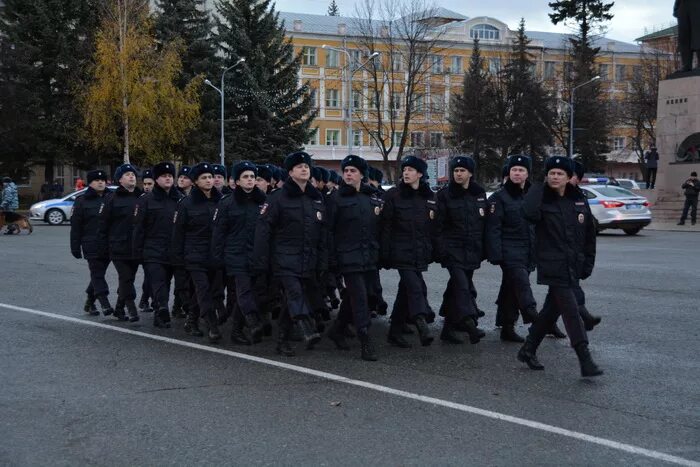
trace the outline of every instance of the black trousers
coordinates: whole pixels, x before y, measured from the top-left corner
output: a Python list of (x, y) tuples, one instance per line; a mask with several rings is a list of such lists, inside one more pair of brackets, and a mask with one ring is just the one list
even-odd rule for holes
[(173, 268), (174, 280), (174, 295), (179, 298), (180, 302), (185, 309), (185, 310), (190, 306), (191, 296), (190, 279), (187, 270), (181, 266), (176, 266)]
[(530, 334), (538, 344), (561, 315), (565, 327), (572, 347), (588, 342), (587, 335), (581, 318), (578, 311), (578, 305), (575, 292), (573, 287), (562, 287), (550, 286), (547, 295), (549, 302), (538, 315), (536, 320), (530, 329)]
[(498, 306), (497, 311), (496, 326), (511, 326), (518, 320), (518, 312), (530, 309), (536, 313), (536, 302), (533, 295), (529, 279), (529, 271), (524, 267), (502, 267), (502, 280), (497, 301)]
[(690, 211), (691, 222), (696, 222), (698, 202), (698, 198), (688, 198), (686, 197), (681, 218), (680, 221), (684, 223), (688, 216), (688, 211)]
[(214, 305), (213, 291), (212, 287), (215, 283), (218, 270), (191, 270), (188, 271), (194, 290), (192, 302), (196, 302), (197, 307), (190, 306), (190, 315), (196, 317), (200, 315), (207, 319), (210, 324), (218, 322)]
[(109, 265), (110, 261), (109, 259), (87, 259), (90, 275), (90, 282), (86, 290), (87, 295), (92, 298), (96, 298), (100, 296), (108, 296), (109, 292), (109, 288), (105, 278), (106, 271)]
[(372, 286), (370, 290), (368, 290), (368, 297), (369, 303), (368, 305), (370, 310), (379, 310), (382, 306), (386, 309), (385, 301), (383, 297), (383, 289), (381, 283), (380, 275), (380, 271), (378, 270), (372, 272), (373, 276), (372, 282)]
[(118, 274), (119, 286), (118, 291), (117, 291), (119, 300), (124, 301), (132, 301), (136, 299), (136, 290), (134, 285), (136, 273), (138, 269), (139, 263), (137, 260), (120, 260), (116, 259), (112, 261)]
[(656, 177), (657, 173), (657, 168), (647, 168), (646, 173), (646, 189), (653, 189), (655, 186)]
[(344, 296), (339, 309), (338, 320), (344, 324), (354, 323), (358, 331), (369, 329), (371, 320), (368, 299), (368, 295), (373, 286), (375, 278), (375, 271), (368, 271), (366, 272), (354, 272), (342, 274), (345, 284)]
[[(140, 302), (141, 304), (148, 305), (149, 299), (153, 302), (156, 297), (153, 295), (151, 281), (149, 276), (149, 272), (144, 264), (143, 266), (142, 264), (144, 275), (142, 286)], [(154, 303), (154, 307), (158, 306)]]
[(222, 314), (226, 313), (225, 297), (226, 279), (225, 270), (220, 268), (215, 270), (215, 274), (213, 280), (210, 284), (214, 309), (218, 313)]
[(473, 271), (466, 270), (461, 268), (449, 267), (448, 269), (450, 276), (446, 289), (443, 295), (443, 300), (446, 322), (452, 324), (458, 323), (468, 317), (473, 318), (477, 318), (477, 312), (475, 306), (472, 281)]
[(150, 282), (152, 302), (154, 302), (158, 310), (168, 309), (170, 290), (170, 286), (174, 273), (174, 269), (171, 265), (160, 263), (144, 263), (144, 270)]
[(391, 318), (391, 325), (394, 326), (402, 325), (410, 319), (411, 321), (420, 315), (426, 316), (430, 313), (427, 300), (427, 287), (422, 276), (422, 272), (414, 270), (398, 270), (400, 278), (397, 294), (392, 311)]
[(247, 274), (237, 274), (227, 277), (227, 287), (229, 298), (227, 305), (231, 302), (231, 312), (232, 314), (236, 304), (244, 315), (256, 314), (258, 310), (253, 283), (251, 276)]
[(309, 302), (309, 293), (316, 281), (313, 281), (309, 278), (304, 278), (292, 276), (279, 276), (282, 287), (285, 304), (282, 311), (281, 316), (286, 314), (293, 319), (298, 319), (312, 315), (312, 309)]

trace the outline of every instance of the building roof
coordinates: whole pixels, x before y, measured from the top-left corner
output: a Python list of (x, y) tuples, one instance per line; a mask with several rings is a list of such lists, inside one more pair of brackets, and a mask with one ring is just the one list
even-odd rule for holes
[[(360, 34), (356, 26), (356, 18), (345, 16), (330, 16), (315, 14), (288, 12), (281, 11), (278, 16), (285, 22), (285, 28), (293, 33), (294, 21), (302, 21), (302, 27), (300, 33), (338, 35), (339, 25), (345, 25), (346, 35), (351, 36)], [(540, 41), (545, 48), (556, 49), (561, 49), (566, 47), (568, 39), (574, 35), (561, 33), (536, 31), (526, 31), (528, 38), (534, 41)], [(615, 40), (604, 37), (596, 38), (594, 43), (604, 51), (613, 51), (619, 53), (639, 53), (641, 49), (638, 45)], [(469, 20), (469, 18), (453, 11), (443, 8), (438, 8), (434, 17), (452, 20), (450, 24), (444, 27), (451, 29), (458, 28), (459, 24)], [(381, 28), (382, 20), (373, 20), (377, 31)], [(465, 42), (472, 40), (465, 36)]]
[(676, 25), (670, 27), (653, 32), (640, 37), (634, 40), (640, 42), (644, 42), (655, 39), (664, 37), (677, 36), (678, 34), (678, 26)]

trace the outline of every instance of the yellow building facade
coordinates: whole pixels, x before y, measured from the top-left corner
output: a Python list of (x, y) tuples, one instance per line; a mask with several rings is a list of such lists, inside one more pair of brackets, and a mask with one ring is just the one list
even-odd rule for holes
[[(359, 69), (352, 77), (353, 132), (349, 132), (346, 108), (347, 96), (347, 83), (342, 70), (347, 66), (349, 54), (354, 65), (367, 59), (366, 52), (361, 50), (356, 18), (280, 12), (280, 19), (284, 21), (287, 35), (292, 41), (296, 51), (302, 53), (302, 65), (299, 78), (300, 83), (309, 83), (318, 115), (314, 123), (316, 134), (305, 146), (317, 160), (333, 165), (348, 154), (348, 138), (352, 141), (352, 152), (373, 161), (381, 161), (381, 155), (369, 134), (372, 125), (360, 123), (371, 118), (372, 104), (369, 100), (369, 73)], [(478, 37), (483, 56), (490, 71), (495, 73), (506, 62), (515, 34), (505, 23), (490, 17), (469, 18), (445, 9), (439, 9), (431, 20), (440, 25), (440, 40), (435, 44), (436, 52), (428, 58), (429, 76), (422, 84), (415, 102), (416, 111), (407, 136), (407, 147), (434, 148), (449, 147), (448, 140), (450, 129), (447, 117), (452, 96), (461, 90), (464, 72), (468, 69), (474, 37)], [(627, 91), (632, 74), (640, 72), (641, 50), (638, 45), (602, 38), (595, 44), (601, 48), (598, 67), (604, 88), (611, 99), (621, 99)], [(567, 34), (528, 31), (530, 51), (535, 60), (535, 74), (549, 85), (555, 95), (561, 91), (561, 73), (567, 65)], [(621, 126), (614, 129), (610, 140), (611, 156), (619, 157), (630, 152), (632, 129)], [(391, 74), (397, 84), (394, 92), (401, 93), (401, 84), (407, 78), (399, 62)], [(404, 110), (400, 104), (389, 110), (388, 105), (382, 106), (401, 120)], [(377, 58), (386, 66), (389, 58), (385, 54)], [(553, 147), (552, 153), (562, 152), (562, 147)], [(393, 134), (397, 141), (401, 134)]]

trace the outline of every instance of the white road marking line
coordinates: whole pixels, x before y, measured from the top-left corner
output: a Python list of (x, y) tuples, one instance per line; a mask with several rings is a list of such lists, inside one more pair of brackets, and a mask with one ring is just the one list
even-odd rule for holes
[(364, 388), (392, 395), (452, 409), (538, 430), (586, 442), (653, 459), (683, 466), (700, 467), (700, 462), (608, 439), (590, 435), (535, 421), (432, 397), (422, 395), (326, 372), (215, 347), (208, 346), (111, 325), (63, 315), (41, 311), (9, 304), (0, 303), (0, 307), (12, 310), (108, 330), (190, 348), (233, 357), (278, 368), (292, 371), (336, 382)]

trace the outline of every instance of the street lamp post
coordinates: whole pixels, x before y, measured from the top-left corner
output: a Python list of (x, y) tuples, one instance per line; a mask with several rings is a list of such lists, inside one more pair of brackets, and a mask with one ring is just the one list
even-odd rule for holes
[(225, 166), (225, 151), (224, 128), (224, 119), (225, 115), (224, 111), (225, 83), (225, 74), (245, 61), (245, 58), (240, 58), (235, 64), (227, 68), (222, 72), (221, 79), (221, 87), (219, 88), (213, 85), (209, 79), (205, 79), (204, 83), (216, 90), (220, 95), (220, 124), (221, 128), (220, 143), (220, 164)]
[(570, 111), (570, 124), (569, 147), (569, 152), (568, 157), (573, 158), (574, 127), (574, 98), (575, 90), (593, 82), (601, 78), (598, 75), (583, 83), (572, 88), (569, 105)]
[(369, 56), (367, 60), (357, 66), (356, 68), (352, 69), (351, 62), (352, 64), (352, 58), (350, 54), (347, 50), (333, 47), (324, 44), (321, 48), (344, 53), (347, 58), (347, 64), (346, 71), (347, 77), (346, 81), (347, 93), (346, 108), (348, 121), (347, 138), (348, 154), (352, 153), (353, 136), (352, 115), (353, 108), (352, 107), (352, 80), (354, 73), (365, 67), (369, 62), (379, 56), (379, 52), (375, 52)]

